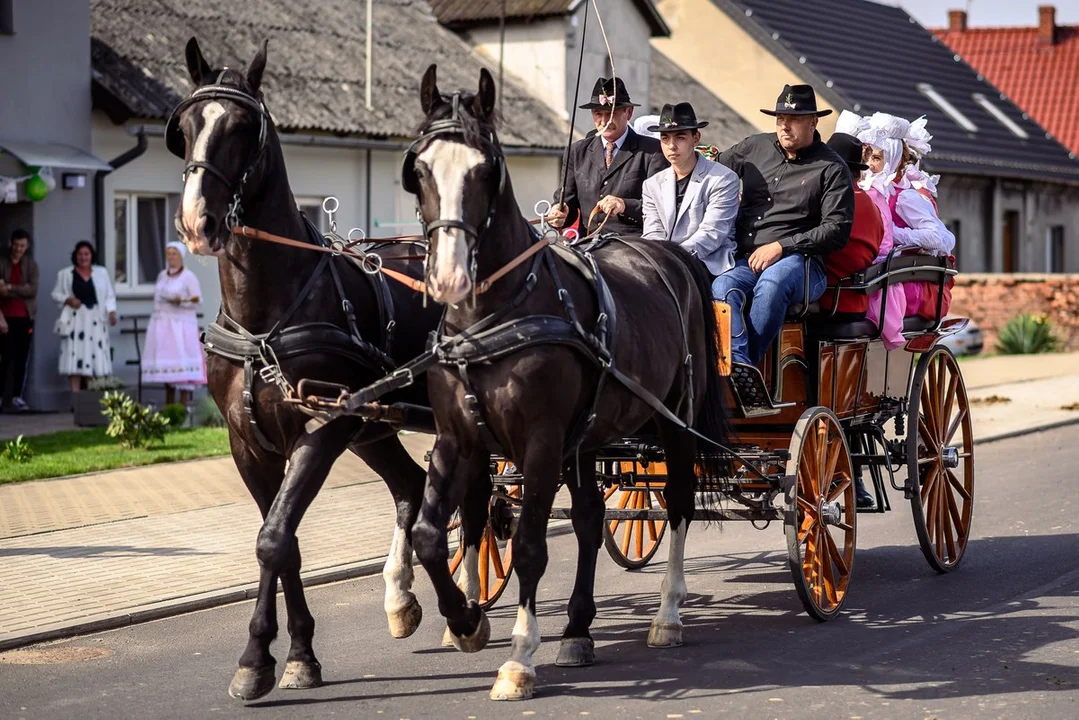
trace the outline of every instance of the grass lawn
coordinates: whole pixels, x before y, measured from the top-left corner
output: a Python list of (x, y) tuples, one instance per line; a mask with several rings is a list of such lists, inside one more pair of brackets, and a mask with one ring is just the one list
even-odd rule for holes
[[(58, 432), (23, 439), (35, 452), (30, 462), (18, 463), (0, 457), (0, 483), (14, 482), (79, 474), (91, 472), (226, 455), (230, 453), (227, 430), (223, 428), (178, 429), (167, 433), (165, 442), (149, 449), (131, 450), (122, 448), (116, 440), (105, 435), (105, 427)], [(0, 447), (7, 442), (0, 442)]]

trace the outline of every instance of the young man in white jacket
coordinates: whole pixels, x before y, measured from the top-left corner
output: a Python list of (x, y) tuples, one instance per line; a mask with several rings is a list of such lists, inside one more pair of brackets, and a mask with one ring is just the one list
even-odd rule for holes
[(657, 125), (649, 126), (649, 132), (659, 132), (662, 151), (671, 166), (647, 179), (642, 187), (643, 238), (676, 242), (703, 262), (713, 276), (718, 276), (733, 267), (736, 248), (734, 232), (739, 205), (740, 180), (732, 170), (697, 153), (695, 149), (701, 138), (699, 130), (709, 122), (698, 122), (691, 104), (683, 103), (664, 105)]

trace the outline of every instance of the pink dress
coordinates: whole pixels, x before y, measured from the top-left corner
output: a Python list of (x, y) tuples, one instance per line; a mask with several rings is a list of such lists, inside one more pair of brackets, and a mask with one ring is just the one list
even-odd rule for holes
[[(196, 304), (185, 299), (195, 297), (201, 297), (200, 285), (195, 275), (185, 267), (178, 275), (169, 275), (167, 270), (160, 272), (155, 288), (154, 309), (146, 336), (146, 341), (142, 362), (143, 382), (176, 385), (183, 389), (193, 389), (193, 385), (206, 384), (205, 356), (199, 337)], [(174, 305), (168, 300), (177, 296), (186, 300), (179, 305)]]
[[(908, 314), (908, 309), (921, 307), (925, 290), (924, 282), (890, 284), (888, 288), (883, 328), (880, 321), (881, 291), (871, 295), (866, 317), (881, 329), (881, 337), (887, 350), (896, 349), (905, 343), (902, 333), (904, 319)], [(908, 233), (893, 232), (893, 240), (886, 251), (882, 243), (882, 249), (875, 262), (882, 262), (895, 245), (904, 246), (901, 240), (907, 239), (911, 248), (921, 247), (932, 252), (949, 252), (954, 246), (954, 237), (934, 215), (931, 222), (921, 223), (916, 232)], [(886, 203), (894, 228), (898, 230), (912, 230), (910, 226), (896, 209), (900, 194), (910, 193), (925, 198), (917, 190), (897, 188), (885, 202), (875, 190), (875, 197)], [(927, 198), (926, 203), (933, 205)]]

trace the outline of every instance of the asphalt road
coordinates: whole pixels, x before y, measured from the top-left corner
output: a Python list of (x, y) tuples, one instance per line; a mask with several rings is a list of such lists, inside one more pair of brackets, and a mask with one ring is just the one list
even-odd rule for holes
[[(672, 650), (649, 650), (645, 645), (649, 622), (657, 607), (663, 561), (631, 574), (601, 556), (598, 582), (597, 665), (567, 670), (553, 665), (573, 575), (575, 545), (569, 535), (551, 539), (551, 561), (539, 598), (544, 645), (538, 653), (537, 697), (528, 703), (500, 704), (486, 700), (498, 666), (506, 658), (515, 612), (516, 582), (491, 614), (494, 640), (486, 651), (471, 656), (440, 648), (442, 627), (433, 595), (421, 572), (418, 593), (427, 614), (421, 629), (406, 641), (389, 638), (383, 614), (380, 576), (311, 589), (309, 599), (318, 623), (316, 646), (328, 685), (313, 691), (276, 691), (248, 707), (231, 700), (225, 691), (245, 641), (250, 602), (35, 648), (44, 664), (0, 664), (0, 718), (322, 718), (510, 718), (514, 717), (673, 718), (1079, 718), (1079, 528), (1075, 485), (1079, 463), (1079, 429), (1069, 428), (981, 447), (977, 455), (975, 532), (960, 570), (944, 577), (931, 572), (918, 550), (908, 506), (894, 493), (891, 514), (859, 516), (859, 546), (849, 598), (842, 617), (820, 625), (803, 614), (786, 568), (782, 528), (774, 526), (762, 532), (740, 523), (690, 531), (687, 565), (690, 599), (684, 612), (686, 646)], [(288, 646), (280, 638), (274, 647), (281, 668)]]

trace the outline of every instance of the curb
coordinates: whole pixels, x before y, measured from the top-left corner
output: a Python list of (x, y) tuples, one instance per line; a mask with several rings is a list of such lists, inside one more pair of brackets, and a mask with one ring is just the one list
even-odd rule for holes
[(977, 445), (987, 444), (1051, 430), (1075, 425), (1079, 425), (1079, 417), (1075, 417), (1045, 423), (1015, 430), (990, 435), (980, 438), (975, 438), (974, 444)]
[[(184, 596), (105, 615), (94, 616), (38, 628), (29, 633), (14, 633), (0, 636), (0, 652), (11, 650), (48, 641), (66, 639), (101, 632), (254, 599), (258, 592), (258, 583), (218, 590), (192, 596)], [(387, 556), (300, 573), (304, 588), (306, 588), (381, 574)], [(558, 536), (573, 530), (570, 521), (554, 521), (549, 525), (548, 536)]]

